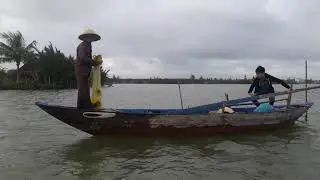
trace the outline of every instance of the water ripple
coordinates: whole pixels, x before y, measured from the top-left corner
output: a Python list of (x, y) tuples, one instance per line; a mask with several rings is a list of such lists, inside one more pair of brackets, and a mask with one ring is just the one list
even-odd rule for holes
[[(205, 179), (310, 179), (308, 180), (319, 179), (320, 157), (320, 136), (319, 110), (320, 106), (316, 104), (309, 112), (309, 122), (304, 122), (302, 118), (300, 123), (291, 128), (282, 129), (277, 131), (233, 136), (217, 136), (205, 138), (103, 138), (90, 137), (86, 134), (68, 126), (50, 116), (35, 106), (33, 102), (44, 101), (56, 104), (75, 106), (76, 90), (62, 90), (60, 91), (0, 91), (0, 112), (1, 116), (0, 127), (0, 179), (100, 179)], [(139, 107), (180, 108), (180, 103), (176, 85), (117, 85), (112, 88), (104, 88), (104, 102), (105, 107)], [(247, 86), (233, 85), (220, 86), (208, 85), (183, 85), (182, 92), (185, 104), (190, 106), (208, 103), (224, 98), (223, 94), (232, 88), (234, 92), (244, 92), (237, 94), (233, 94), (232, 97), (240, 97), (246, 94)], [(320, 102), (320, 97), (313, 97), (314, 102)], [(299, 97), (293, 100), (298, 102)]]

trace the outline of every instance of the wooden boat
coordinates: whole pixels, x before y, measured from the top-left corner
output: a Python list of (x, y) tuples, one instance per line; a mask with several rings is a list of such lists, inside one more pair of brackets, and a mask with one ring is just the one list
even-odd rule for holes
[[(290, 104), (291, 94), (295, 92), (303, 91), (307, 89), (315, 89), (320, 88), (320, 86), (306, 88), (293, 90), (289, 92), (285, 91), (272, 94), (229, 100), (211, 104), (184, 109), (106, 109), (102, 110), (84, 109), (78, 109), (74, 107), (51, 105), (44, 103), (36, 102), (37, 106), (59, 120), (73, 127), (92, 135), (127, 136), (196, 136), (211, 135), (217, 133), (233, 133), (246, 132), (258, 130), (267, 130), (281, 127), (291, 125), (303, 115), (313, 104), (312, 102), (301, 104)], [(256, 107), (239, 107), (242, 103), (258, 99), (263, 99), (272, 96), (288, 94), (287, 104), (274, 106), (273, 112), (263, 113), (252, 112)], [(217, 110), (226, 106), (231, 107), (235, 113), (218, 113)]]
[(55, 106), (37, 102), (36, 105), (51, 115), (63, 122), (69, 125), (92, 135), (127, 135), (150, 136), (174, 136), (178, 135), (185, 136), (211, 135), (215, 133), (225, 133), (246, 132), (254, 130), (263, 130), (281, 127), (285, 125), (291, 125), (309, 109), (313, 105), (312, 103), (292, 105), (287, 109), (286, 105), (280, 106), (276, 106), (274, 112), (270, 113), (254, 113), (252, 112), (254, 108), (232, 108), (236, 112), (231, 114), (218, 113), (196, 114), (190, 115), (180, 114), (170, 114), (170, 112), (165, 110), (146, 110), (145, 114), (138, 112), (143, 110), (136, 109), (138, 113), (133, 112), (135, 110), (130, 110), (131, 112), (127, 112), (124, 110), (90, 111), (86, 110), (80, 110), (74, 107)]

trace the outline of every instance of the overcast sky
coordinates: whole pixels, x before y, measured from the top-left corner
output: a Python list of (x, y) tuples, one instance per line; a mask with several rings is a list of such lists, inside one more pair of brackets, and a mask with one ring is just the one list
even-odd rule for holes
[(80, 42), (77, 37), (85, 27), (90, 27), (102, 36), (101, 41), (93, 42), (93, 54), (102, 54), (104, 58), (104, 67), (112, 66), (112, 73), (124, 77), (148, 77), (152, 76), (171, 77), (188, 77), (192, 73), (196, 75), (225, 77), (234, 76), (253, 75), (256, 66), (261, 65), (266, 67), (267, 72), (280, 77), (304, 77), (304, 60), (309, 59), (310, 76), (314, 78), (320, 78), (320, 73), (316, 71), (320, 68), (320, 9), (320, 0), (105, 0), (101, 1), (71, 0), (0, 0), (0, 32), (20, 30), (28, 41), (37, 40), (41, 48), (50, 41), (65, 53), (74, 55), (77, 46)]

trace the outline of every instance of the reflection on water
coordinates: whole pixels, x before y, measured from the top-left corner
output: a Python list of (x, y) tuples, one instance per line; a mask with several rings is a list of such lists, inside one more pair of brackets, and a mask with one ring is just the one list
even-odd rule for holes
[[(37, 101), (45, 101), (56, 104), (75, 106), (76, 90), (63, 90), (61, 91), (0, 91), (0, 179), (87, 179), (176, 179), (224, 179), (228, 180), (243, 179), (306, 179), (310, 180), (319, 179), (320, 157), (320, 125), (319, 121), (320, 97), (311, 99), (317, 104), (309, 111), (307, 123), (303, 117), (294, 127), (282, 129), (276, 131), (235, 135), (222, 135), (204, 138), (122, 138), (92, 137), (57, 120), (42, 111), (33, 104)], [(173, 108), (181, 107), (176, 85), (115, 85), (115, 87), (104, 89), (103, 98), (104, 107)], [(228, 93), (234, 98), (246, 95), (247, 85), (182, 85), (182, 91), (185, 107), (215, 102), (224, 99), (224, 92)], [(300, 94), (296, 95), (292, 101), (298, 101)]]
[[(133, 177), (139, 174), (150, 175), (146, 177), (154, 177), (153, 173), (176, 174), (168, 177), (179, 177), (183, 178), (190, 177), (203, 177), (210, 176), (229, 171), (235, 171), (231, 167), (239, 162), (248, 161), (252, 157), (255, 163), (260, 162), (266, 165), (271, 165), (269, 154), (280, 157), (285, 154), (289, 144), (295, 143), (299, 144), (304, 135), (304, 131), (307, 127), (297, 127), (284, 129), (280, 131), (275, 131), (271, 133), (266, 132), (257, 134), (233, 136), (224, 135), (208, 138), (176, 138), (172, 139), (164, 138), (115, 138), (93, 137), (82, 139), (71, 145), (67, 145), (64, 149), (65, 160), (77, 164), (77, 168), (72, 168), (76, 171), (71, 173), (80, 177), (96, 177), (109, 175), (109, 176), (118, 178)], [(204, 165), (209, 167), (204, 168)]]

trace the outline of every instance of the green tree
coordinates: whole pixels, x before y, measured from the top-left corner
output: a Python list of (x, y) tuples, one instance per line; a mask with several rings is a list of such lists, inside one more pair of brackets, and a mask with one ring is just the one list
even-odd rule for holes
[(70, 77), (74, 76), (73, 58), (71, 57), (67, 58), (64, 54), (50, 43), (49, 45), (44, 47), (44, 48), (41, 52), (39, 58), (39, 62), (37, 63), (39, 66), (38, 68), (41, 79), (44, 84), (48, 85), (65, 84)]
[(37, 43), (36, 41), (32, 41), (28, 46), (23, 36), (20, 31), (16, 32), (0, 33), (0, 37), (5, 42), (0, 42), (0, 61), (3, 62), (14, 62), (16, 65), (16, 83), (19, 83), (19, 77), (21, 63), (24, 63), (33, 58), (37, 56), (36, 55), (35, 51), (38, 52), (36, 45)]
[(36, 82), (45, 88), (70, 88), (74, 87), (76, 83), (74, 67), (74, 58), (71, 56), (66, 57), (64, 54), (50, 43), (47, 47), (46, 45), (41, 52), (39, 52), (38, 58), (30, 60), (25, 64), (21, 68), (22, 72), (28, 72), (28, 74), (32, 74), (33, 82), (34, 83)]
[(101, 83), (103, 87), (105, 84), (110, 85), (112, 85), (111, 79), (108, 77), (108, 74), (111, 69), (105, 70), (101, 67)]
[[(32, 74), (36, 74), (34, 80), (37, 79), (39, 83), (44, 85), (47, 89), (48, 87), (53, 88), (71, 88), (76, 87), (76, 80), (74, 63), (75, 61), (74, 57), (70, 56), (66, 57), (64, 53), (59, 50), (50, 43), (47, 47), (46, 45), (40, 53), (39, 51), (39, 58), (28, 61), (21, 69), (25, 70), (32, 71)], [(101, 68), (101, 80), (102, 86), (108, 82), (108, 73), (110, 70), (105, 71), (105, 70)]]

